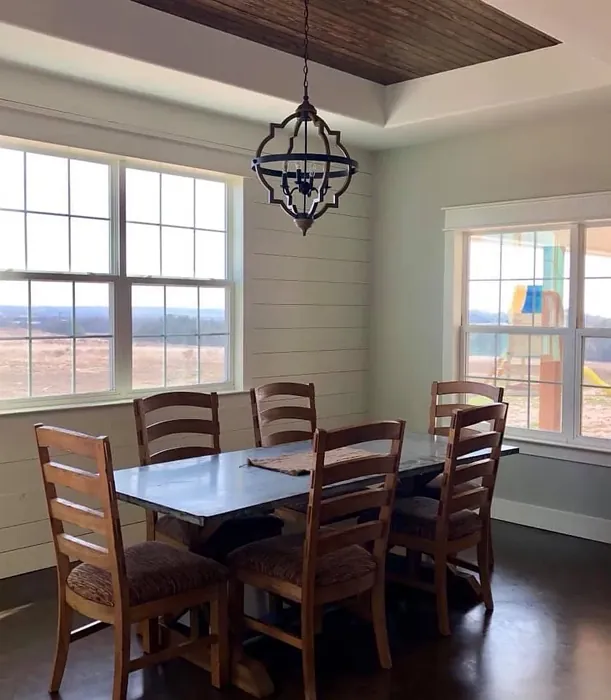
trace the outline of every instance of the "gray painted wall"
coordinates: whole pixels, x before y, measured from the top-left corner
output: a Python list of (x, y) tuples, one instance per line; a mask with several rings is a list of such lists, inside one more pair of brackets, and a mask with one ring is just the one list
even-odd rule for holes
[[(404, 415), (412, 429), (425, 429), (431, 381), (442, 375), (443, 293), (444, 258), (443, 207), (528, 198), (611, 190), (611, 112), (599, 109), (595, 112), (575, 111), (560, 118), (550, 118), (382, 153), (378, 158), (373, 257), (374, 280), (372, 316), (372, 370), (371, 397), (375, 416)], [(611, 468), (522, 455), (507, 460), (502, 467), (497, 497), (611, 520)]]

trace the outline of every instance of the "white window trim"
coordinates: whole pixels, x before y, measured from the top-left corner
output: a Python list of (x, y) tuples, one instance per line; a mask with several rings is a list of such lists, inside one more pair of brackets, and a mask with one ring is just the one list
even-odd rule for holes
[[(114, 380), (114, 388), (106, 392), (79, 393), (51, 396), (38, 396), (15, 399), (0, 400), (0, 415), (23, 414), (132, 403), (134, 398), (146, 396), (156, 392), (185, 390), (234, 394), (243, 392), (243, 268), (241, 205), (242, 178), (231, 174), (221, 174), (203, 169), (111, 155), (87, 150), (28, 141), (0, 136), (0, 147), (14, 148), (37, 154), (57, 156), (107, 164), (110, 169), (110, 273), (0, 272), (0, 280), (14, 280), (106, 282), (112, 284), (114, 292), (111, 307), (113, 353), (110, 357)], [(125, 170), (130, 167), (151, 170), (162, 173), (183, 175), (221, 182), (226, 185), (226, 260), (227, 278), (223, 280), (157, 277), (127, 277), (126, 265)], [(131, 331), (131, 287), (135, 284), (142, 284), (204, 288), (225, 288), (227, 292), (226, 310), (228, 332), (227, 381), (215, 384), (179, 385), (142, 389), (131, 389), (132, 336)], [(122, 363), (115, 363), (118, 357), (123, 357)]]
[[(586, 222), (590, 225), (608, 225), (611, 220), (611, 192), (596, 193), (445, 208), (445, 238), (442, 367), (442, 379), (449, 380), (457, 378), (464, 363), (461, 340), (466, 266), (466, 232), (481, 230), (532, 230), (534, 225), (539, 229), (567, 226), (571, 228), (573, 249), (578, 250), (577, 246), (579, 226)], [(574, 380), (575, 396), (567, 391), (563, 392), (563, 410), (565, 425), (572, 426), (572, 434), (538, 433), (516, 429), (508, 429), (508, 438), (520, 447), (522, 453), (526, 455), (611, 467), (611, 440), (581, 437), (576, 434), (578, 419), (574, 410), (578, 403), (579, 383)], [(610, 337), (610, 332), (593, 329), (575, 328), (578, 319), (570, 316), (567, 329), (537, 329), (538, 334), (564, 335), (571, 340), (565, 348), (564, 373), (581, 372), (581, 357), (582, 345), (578, 340), (585, 335)], [(576, 314), (583, 290), (575, 282), (571, 286), (571, 315)], [(581, 255), (571, 255), (571, 277), (582, 282), (576, 266), (581, 265)], [(506, 327), (490, 327), (490, 332), (508, 332)]]

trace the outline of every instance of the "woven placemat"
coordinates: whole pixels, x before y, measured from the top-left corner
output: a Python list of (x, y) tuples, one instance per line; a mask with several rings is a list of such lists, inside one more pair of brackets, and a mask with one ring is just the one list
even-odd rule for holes
[[(249, 465), (280, 472), (293, 476), (301, 476), (309, 474), (313, 467), (314, 460), (312, 452), (300, 452), (302, 453), (286, 454), (273, 458), (248, 458)], [(327, 452), (325, 458), (325, 466), (329, 466), (341, 462), (370, 457), (379, 455), (365, 450), (346, 447)]]

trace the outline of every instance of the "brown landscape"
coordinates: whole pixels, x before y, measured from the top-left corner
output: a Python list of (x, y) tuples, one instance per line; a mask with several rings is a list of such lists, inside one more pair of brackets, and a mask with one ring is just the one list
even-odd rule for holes
[[(32, 395), (37, 396), (51, 396), (72, 393), (72, 339), (63, 339), (38, 337), (32, 340)], [(104, 338), (76, 338), (74, 352), (76, 393), (91, 393), (110, 390), (111, 340)], [(28, 356), (27, 339), (3, 335), (0, 344), (0, 388), (2, 399), (26, 398), (28, 394)], [(164, 345), (155, 339), (139, 339), (134, 342), (132, 359), (134, 388), (163, 388)], [(193, 345), (168, 345), (166, 347), (166, 386), (185, 386), (197, 384), (197, 347)], [(216, 346), (212, 347), (201, 345), (200, 352), (200, 384), (211, 384), (225, 381), (225, 348)]]

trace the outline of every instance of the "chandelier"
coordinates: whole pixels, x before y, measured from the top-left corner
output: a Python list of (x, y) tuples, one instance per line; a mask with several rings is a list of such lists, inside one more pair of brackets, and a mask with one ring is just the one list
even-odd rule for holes
[[(280, 123), (272, 123), (267, 137), (261, 142), (252, 161), (252, 168), (267, 191), (269, 204), (279, 204), (305, 235), (315, 220), (319, 219), (328, 209), (338, 207), (340, 198), (348, 188), (352, 178), (358, 171), (358, 162), (352, 159), (341, 141), (341, 132), (330, 129), (309, 100), (308, 70), (309, 66), (309, 0), (304, 0), (304, 36), (303, 55), (304, 61), (303, 100), (296, 110)], [(274, 144), (288, 134), (286, 148), (281, 152)]]

